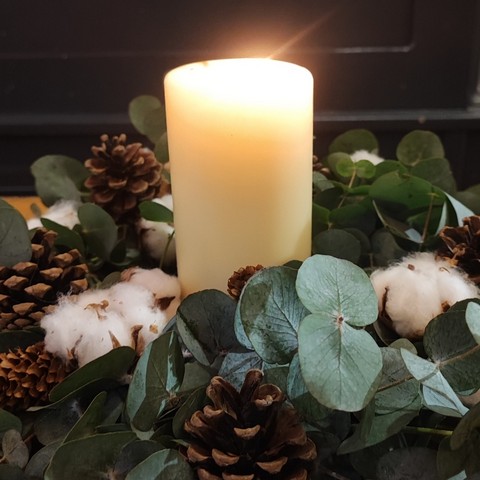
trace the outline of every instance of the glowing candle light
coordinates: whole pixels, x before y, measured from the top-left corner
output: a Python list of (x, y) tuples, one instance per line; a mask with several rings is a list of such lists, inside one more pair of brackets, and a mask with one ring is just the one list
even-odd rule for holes
[(245, 58), (208, 61), (181, 66), (169, 72), (165, 78), (165, 99), (172, 185), (178, 273), (184, 295), (203, 289), (214, 288), (225, 291), (228, 279), (234, 271), (243, 266), (261, 264), (265, 266), (280, 265), (292, 259), (304, 260), (311, 253), (312, 158), (313, 130), (313, 78), (309, 71), (299, 65), (268, 59)]

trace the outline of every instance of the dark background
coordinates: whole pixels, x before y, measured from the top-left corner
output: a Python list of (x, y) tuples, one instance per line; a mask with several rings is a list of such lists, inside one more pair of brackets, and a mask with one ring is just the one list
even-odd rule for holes
[(322, 156), (333, 136), (350, 128), (369, 128), (379, 137), (382, 156), (393, 157), (395, 146), (403, 135), (416, 128), (433, 130), (442, 138), (460, 188), (480, 181), (480, 93), (479, 89), (480, 0), (192, 0), (188, 1), (104, 0), (76, 2), (61, 0), (0, 0), (0, 195), (33, 193), (33, 181), (28, 167), (37, 158), (46, 154), (60, 153), (84, 160), (101, 133), (118, 134), (124, 132), (133, 140), (139, 139), (129, 122), (127, 111), (129, 100), (140, 94), (163, 95), (162, 77), (171, 68), (190, 61), (241, 56), (268, 56), (301, 64), (310, 69), (315, 77), (315, 152)]

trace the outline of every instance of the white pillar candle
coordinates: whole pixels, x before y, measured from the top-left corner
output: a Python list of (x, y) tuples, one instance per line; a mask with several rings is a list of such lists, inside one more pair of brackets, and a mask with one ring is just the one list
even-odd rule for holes
[(210, 288), (226, 291), (228, 278), (240, 267), (259, 264), (266, 266), (280, 265), (292, 259), (305, 260), (311, 252), (312, 162), (313, 128), (313, 77), (307, 69), (290, 63), (268, 59), (245, 58), (207, 61), (185, 65), (170, 71), (165, 78), (165, 100), (170, 161), (178, 273), (183, 295)]

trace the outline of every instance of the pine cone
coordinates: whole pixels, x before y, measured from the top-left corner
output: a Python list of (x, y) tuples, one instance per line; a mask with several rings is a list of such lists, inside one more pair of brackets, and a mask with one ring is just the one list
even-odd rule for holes
[(159, 195), (162, 184), (162, 165), (157, 161), (153, 152), (139, 143), (126, 144), (126, 134), (110, 137), (105, 134), (100, 137), (101, 146), (92, 146), (93, 157), (86, 160), (84, 165), (90, 170), (91, 176), (85, 181), (85, 185), (91, 192), (91, 201), (104, 208), (113, 218), (117, 223), (132, 224), (139, 218), (139, 203), (146, 200), (151, 200)]
[(264, 268), (262, 265), (257, 265), (255, 266), (249, 266), (243, 267), (233, 273), (231, 277), (229, 278), (227, 288), (227, 292), (236, 300), (238, 300), (245, 285), (250, 278), (256, 273)]
[(263, 373), (258, 370), (250, 370), (247, 374), (240, 392), (222, 378), (217, 376), (212, 379), (206, 393), (214, 404), (205, 406), (203, 411), (197, 411), (185, 423), (185, 430), (195, 438), (186, 449), (187, 460), (193, 465), (200, 480), (218, 480), (287, 479), (298, 480), (307, 478), (309, 465), (316, 457), (316, 448), (314, 442), (307, 437), (294, 409), (282, 405), (286, 397), (277, 386), (269, 384), (261, 384)]
[(0, 353), (0, 408), (12, 411), (24, 410), (30, 407), (47, 403), (49, 393), (54, 386), (62, 381), (74, 368), (73, 364), (65, 365), (61, 359), (46, 351), (42, 341), (29, 346), (24, 350), (19, 348), (14, 352)]
[(89, 268), (80, 261), (80, 253), (76, 249), (63, 253), (58, 253), (53, 245), (57, 234), (44, 228), (38, 228), (32, 239), (32, 256), (29, 262), (20, 262), (11, 268), (0, 265), (0, 330), (15, 330), (38, 324), (51, 305), (55, 304), (59, 294), (74, 293), (79, 293), (87, 289), (88, 283), (86, 277)]
[(437, 256), (449, 261), (453, 266), (457, 266), (466, 272), (472, 281), (478, 285), (480, 282), (480, 216), (471, 216), (463, 219), (463, 226), (455, 227), (445, 227), (440, 231), (439, 236), (444, 244), (437, 249)]

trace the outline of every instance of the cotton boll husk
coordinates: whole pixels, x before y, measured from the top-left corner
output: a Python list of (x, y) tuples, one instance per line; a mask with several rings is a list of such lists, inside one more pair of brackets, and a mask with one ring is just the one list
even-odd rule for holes
[[(169, 240), (174, 231), (174, 227), (166, 222), (156, 222), (147, 220), (142, 218), (137, 223), (137, 229), (140, 233), (142, 245), (146, 252), (154, 259), (159, 261), (163, 258), (164, 265), (170, 265), (174, 263), (176, 258), (175, 241), (174, 237)], [(173, 200), (171, 194), (167, 194), (159, 198), (151, 200), (162, 205), (173, 211)], [(165, 251), (168, 241), (168, 249)]]
[(31, 229), (42, 227), (41, 218), (46, 218), (66, 227), (72, 229), (75, 225), (79, 223), (78, 214), (79, 202), (71, 200), (59, 200), (44, 212), (40, 218), (36, 217), (28, 220), (27, 223), (28, 228)]
[(476, 286), (461, 272), (453, 268), (443, 260), (437, 261), (433, 253), (425, 252), (407, 256), (400, 262), (386, 269), (378, 270), (372, 273), (371, 280), (379, 301), (380, 319), (384, 313), (391, 322), (391, 326), (400, 336), (412, 339), (417, 339), (422, 337), (426, 327), (431, 320), (458, 301), (479, 296), (479, 292)]
[(376, 165), (384, 161), (385, 160), (381, 157), (373, 153), (366, 150), (358, 150), (353, 153), (350, 156), (353, 162), (357, 162), (361, 160), (367, 160), (371, 162), (372, 164)]
[(137, 267), (133, 267), (122, 272), (121, 279), (129, 283), (140, 285), (148, 289), (154, 294), (157, 304), (162, 305), (161, 299), (172, 299), (164, 311), (168, 320), (174, 316), (180, 303), (181, 293), (181, 288), (177, 277), (167, 274), (158, 268), (152, 269), (144, 269)]

